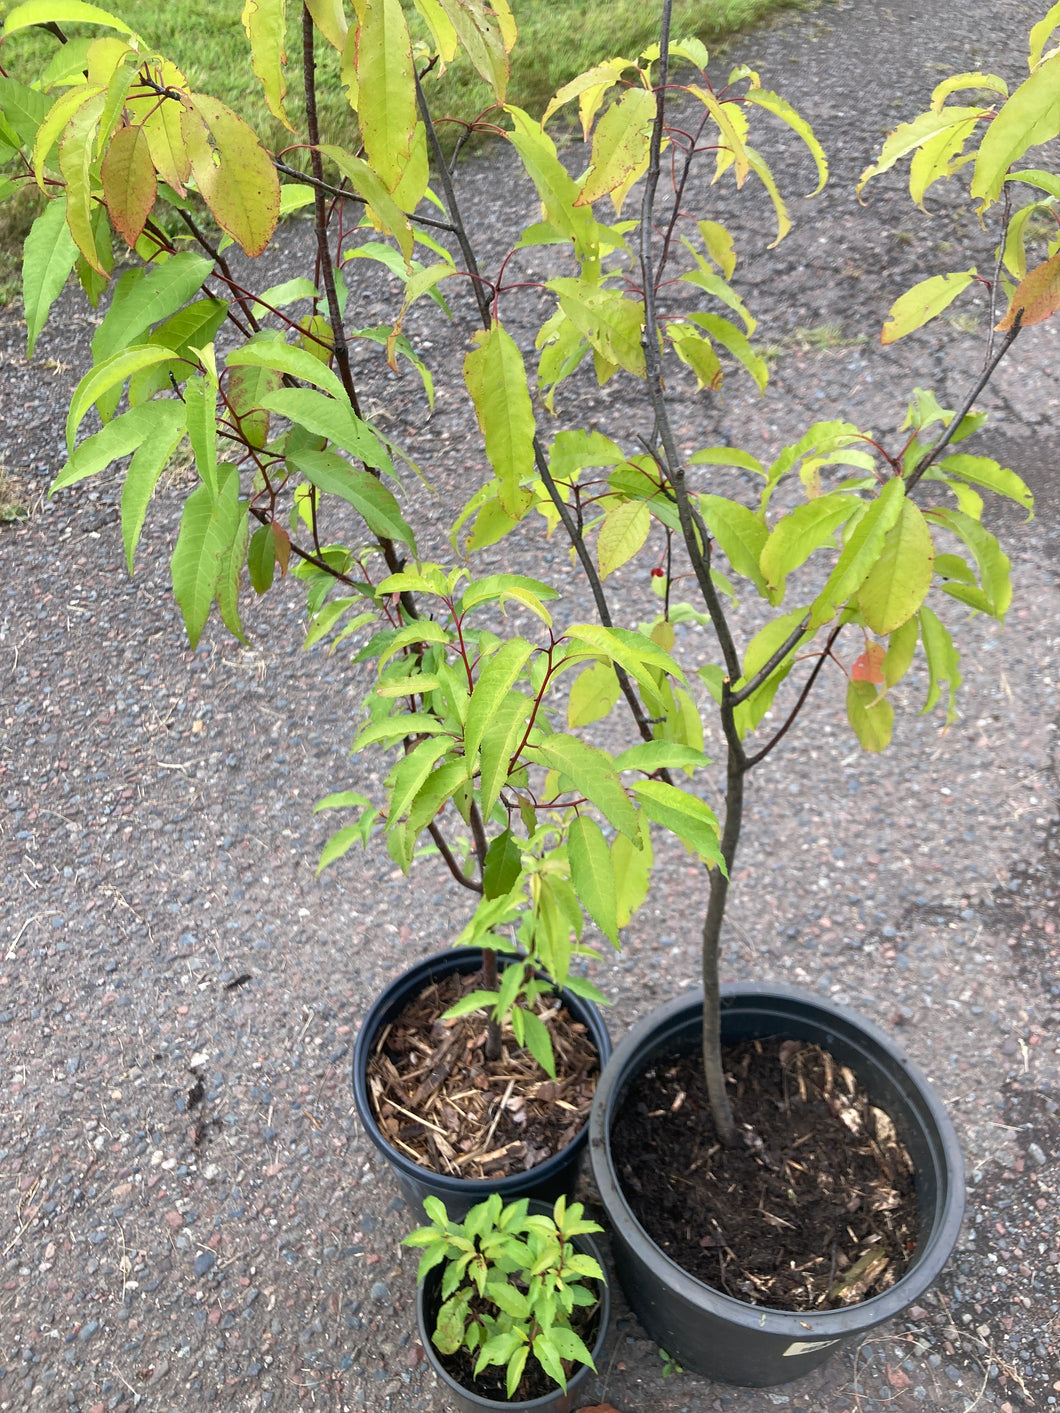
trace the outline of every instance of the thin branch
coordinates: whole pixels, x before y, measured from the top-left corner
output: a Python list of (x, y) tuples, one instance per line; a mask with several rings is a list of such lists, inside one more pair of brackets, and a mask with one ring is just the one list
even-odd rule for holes
[[(333, 185), (312, 174), (308, 174), (275, 158), (273, 164), (277, 171), (330, 196), (361, 206), (366, 206), (367, 202), (355, 192)], [(454, 229), (449, 223), (423, 216), (407, 213), (409, 220), (415, 224), (449, 233), (454, 233)]]
[(737, 706), (754, 694), (795, 646), (808, 627), (809, 617), (807, 616), (748, 682), (738, 691), (730, 693), (729, 699), (732, 706)]
[(459, 863), (449, 848), (436, 822), (432, 821), (428, 826), (429, 833), (451, 873), (456, 881), (469, 890), (481, 895), (483, 891), (482, 883), (465, 875), (460, 868)]
[(997, 319), (997, 297), (1007, 235), (1011, 217), (1011, 191), (1007, 181), (1004, 185), (1004, 205), (993, 278), (991, 284), (989, 315), (989, 333), (986, 353), (984, 360), (984, 366), (988, 365), (993, 354)]
[(492, 322), (490, 301), (486, 296), (475, 254), (464, 225), (451, 175), (445, 160), (418, 74), (415, 78), (417, 101), (419, 109), (434, 156), (436, 168), (444, 190), (447, 212), (451, 224), (450, 228), (457, 238), (467, 270), (472, 278), (473, 288), (483, 326), (488, 332)]
[[(613, 628), (613, 620), (600, 577), (581, 532), (560, 492), (552, 475), (540, 438), (535, 435), (533, 446), (536, 467), (586, 575), (601, 624), (607, 628)], [(616, 663), (614, 668), (620, 687), (643, 739), (651, 742), (654, 737), (649, 719), (627, 673)], [(672, 783), (667, 772), (664, 777), (668, 783)]]
[(239, 288), (222, 253), (211, 244), (189, 213), (181, 209), (178, 213), (196, 240), (215, 263), (226, 282), (231, 288), (250, 328), (255, 332), (260, 331), (261, 325), (254, 315), (252, 306), (241, 293), (235, 293)]
[(746, 770), (751, 770), (767, 757), (793, 725), (813, 686), (825, 662), (831, 655), (831, 650), (845, 624), (840, 623), (832, 631), (802, 691), (786, 721), (767, 745), (755, 755), (746, 759)]
[(906, 495), (910, 494), (925, 473), (953, 438), (964, 418), (970, 411), (976, 399), (989, 382), (997, 368), (1019, 334), (1022, 325), (1023, 309), (1016, 313), (1013, 324), (997, 353), (986, 367), (960, 410), (951, 420), (944, 433), (929, 451), (925, 453), (906, 481)]

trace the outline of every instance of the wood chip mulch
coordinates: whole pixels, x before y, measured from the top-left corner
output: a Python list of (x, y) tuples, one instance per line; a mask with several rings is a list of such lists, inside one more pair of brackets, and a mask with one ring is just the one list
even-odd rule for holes
[(571, 1143), (587, 1120), (600, 1070), (599, 1055), (584, 1025), (574, 1020), (554, 997), (541, 997), (536, 1012), (550, 1030), (558, 1075), (553, 1081), (527, 1050), (518, 1046), (509, 1025), (502, 1027), (502, 1057), (494, 1063), (485, 1059), (486, 1023), (481, 1012), (444, 1022), (439, 1017), (463, 995), (484, 985), (481, 972), (451, 976), (426, 988), (381, 1034), (368, 1067), (368, 1083), (375, 1116), (383, 1134), (394, 1147), (423, 1167), (471, 1180), (495, 1179), (536, 1167)]

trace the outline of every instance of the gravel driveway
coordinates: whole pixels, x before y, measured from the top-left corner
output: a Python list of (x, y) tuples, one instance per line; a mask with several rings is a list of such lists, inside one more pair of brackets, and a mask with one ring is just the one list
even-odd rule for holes
[[(411, 1218), (353, 1115), (348, 1073), (352, 1039), (372, 997), (391, 975), (448, 943), (467, 908), (432, 861), (417, 865), (414, 890), (376, 850), (313, 876), (328, 824), (310, 808), (328, 790), (378, 786), (377, 761), (348, 756), (363, 668), (300, 648), (301, 597), (293, 586), (248, 609), (248, 648), (211, 629), (192, 654), (168, 591), (168, 556), (181, 503), (173, 485), (159, 493), (131, 581), (122, 567), (116, 477), (45, 502), (44, 490), (62, 462), (62, 412), (87, 359), (93, 314), (71, 291), (28, 367), (18, 316), (0, 312), (0, 455), (34, 500), (32, 521), (0, 533), (0, 1021), (6, 1069), (0, 1093), (0, 1410), (442, 1410), (414, 1332), (414, 1256), (397, 1245)], [(964, 624), (962, 719), (944, 734), (939, 714), (922, 717), (923, 674), (904, 685), (893, 751), (866, 759), (845, 725), (839, 674), (753, 788), (727, 939), (726, 974), (797, 983), (849, 1002), (898, 1035), (947, 1100), (967, 1154), (969, 1213), (957, 1256), (926, 1301), (799, 1384), (765, 1392), (728, 1389), (665, 1368), (623, 1301), (591, 1401), (631, 1413), (788, 1408), (792, 1413), (1047, 1408), (1060, 1402), (1060, 952), (1056, 921), (1060, 832), (1054, 759), (1060, 607), (1057, 585), (1060, 325), (1029, 329), (984, 404), (993, 409), (986, 447), (1029, 480), (1040, 501), (1033, 523), (1004, 510), (1017, 594), (1007, 626)], [(773, 353), (773, 385), (760, 401), (732, 375), (724, 403), (689, 402), (677, 418), (686, 445), (727, 438), (761, 454), (823, 414), (894, 429), (917, 380), (954, 407), (982, 357), (965, 319), (883, 351), (877, 329), (893, 298), (918, 277), (971, 263), (940, 264), (955, 212), (920, 216), (895, 178), (874, 183), (862, 208), (852, 190), (886, 128), (920, 110), (941, 74), (983, 68), (1019, 80), (1034, 9), (1016, 0), (859, 1), (825, 7), (739, 44), (724, 62), (747, 58), (812, 120), (834, 164), (825, 195), (791, 202), (797, 229), (766, 267), (761, 207), (739, 204), (746, 290)], [(597, 968), (613, 1033), (693, 982), (705, 878), (674, 852), (617, 959)], [(445, 392), (427, 423), (416, 385), (364, 372), (372, 398), (441, 488), (440, 527), (474, 458), (468, 407)], [(533, 203), (503, 153), (469, 161), (460, 176), (488, 247), (513, 200)], [(632, 436), (621, 394), (575, 383), (564, 411)], [(460, 355), (471, 323), (466, 307), (452, 332), (426, 314), (412, 329), (437, 364)], [(308, 235), (294, 224), (277, 241), (276, 272), (290, 270)], [(527, 566), (565, 578), (564, 552), (529, 545)], [(693, 191), (704, 213), (728, 212), (728, 197)], [(526, 335), (532, 311), (513, 302), (508, 327)], [(572, 614), (584, 593), (570, 571)], [(801, 167), (787, 190), (812, 186)], [(628, 571), (629, 604), (644, 586)]]

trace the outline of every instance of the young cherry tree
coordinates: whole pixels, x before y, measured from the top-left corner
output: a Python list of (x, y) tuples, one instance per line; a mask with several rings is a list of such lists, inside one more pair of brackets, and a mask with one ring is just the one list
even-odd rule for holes
[[(305, 123), (283, 153), (269, 153), (244, 121), (145, 45), (119, 17), (79, 0), (29, 0), (8, 13), (0, 56), (0, 151), (10, 175), (0, 197), (31, 181), (50, 199), (26, 241), (24, 277), (29, 353), (71, 270), (94, 303), (110, 299), (67, 419), (69, 458), (54, 485), (65, 489), (127, 457), (121, 527), (130, 569), (158, 475), (184, 439), (197, 465), (172, 557), (173, 588), (194, 644), (214, 607), (240, 638), (246, 583), (259, 594), (290, 573), (307, 584), (310, 644), (326, 638), (378, 666), (357, 748), (379, 745), (394, 757), (381, 801), (342, 791), (322, 803), (360, 812), (325, 848), (325, 864), (377, 831), (404, 870), (427, 839), (477, 905), (463, 938), (483, 947), (494, 1025), (506, 1016), (546, 1068), (552, 1056), (533, 1007), (539, 970), (588, 995), (594, 988), (569, 970), (588, 916), (613, 943), (648, 893), (654, 825), (673, 833), (711, 873), (702, 937), (705, 1071), (719, 1135), (737, 1142), (720, 1055), (718, 948), (749, 777), (787, 735), (845, 631), (863, 646), (845, 685), (848, 720), (865, 750), (882, 751), (892, 736), (892, 691), (922, 650), (931, 676), (926, 711), (946, 696), (950, 720), (960, 679), (956, 646), (933, 606), (943, 597), (1003, 620), (1011, 598), (1007, 558), (981, 520), (984, 489), (1032, 507), (1027, 487), (998, 462), (958, 449), (983, 423), (973, 403), (1021, 331), (1060, 304), (1057, 239), (1032, 269), (1031, 213), (1053, 209), (1060, 179), (1041, 169), (1013, 170), (1028, 149), (1058, 135), (1060, 5), (1032, 30), (1028, 78), (1011, 94), (997, 75), (962, 74), (937, 86), (928, 112), (895, 132), (862, 183), (910, 153), (913, 199), (944, 177), (967, 175), (982, 213), (1001, 211), (994, 270), (933, 276), (891, 309), (885, 343), (923, 326), (975, 282), (988, 284), (1002, 339), (990, 332), (982, 374), (956, 413), (915, 391), (905, 425), (890, 442), (843, 420), (818, 422), (767, 465), (746, 449), (710, 446), (681, 455), (664, 393), (669, 368), (684, 367), (708, 397), (734, 365), (764, 389), (769, 370), (750, 342), (756, 324), (734, 285), (734, 237), (709, 211), (687, 211), (690, 173), (705, 161), (717, 182), (760, 191), (773, 208), (777, 245), (791, 226), (778, 181), (751, 139), (763, 113), (783, 121), (810, 151), (822, 186), (828, 165), (808, 122), (744, 65), (716, 82), (697, 40), (671, 41), (669, 0), (661, 4), (659, 45), (597, 66), (561, 88), (539, 121), (506, 99), (508, 59), (517, 31), (506, 0), (414, 0), (415, 33), (399, 0), (246, 0), (249, 59), (276, 119), (291, 128), (284, 71), (288, 24), (301, 30)], [(350, 347), (375, 343), (390, 366), (417, 369), (430, 400), (434, 379), (405, 333), (413, 305), (469, 285), (481, 325), (459, 373), (476, 413), (490, 470), (450, 527), (464, 553), (454, 565), (424, 563), (417, 553), (416, 497), (401, 488), (399, 447), (366, 415)], [(484, 269), (430, 110), (431, 78), (461, 51), (491, 88), (494, 102), (477, 123), (511, 146), (540, 199), (539, 220), (511, 231), (510, 256)], [(596, 622), (556, 625), (554, 587), (520, 574), (474, 575), (476, 551), (562, 528), (596, 605)], [(644, 410), (635, 445), (562, 422), (565, 384), (589, 364), (600, 385), (616, 378)], [(261, 257), (282, 214), (312, 208), (314, 243), (303, 277), (261, 290), (227, 260), (230, 245)], [(545, 282), (535, 368), (505, 325), (506, 297), (517, 283), (519, 250), (548, 245), (561, 272)], [(644, 632), (620, 625), (609, 600), (609, 575), (641, 554), (665, 565)], [(319, 140), (315, 49), (335, 47), (358, 134), (346, 147)], [(387, 326), (355, 329), (345, 313), (347, 286), (375, 261), (400, 277), (403, 295)], [(701, 798), (695, 773), (705, 767), (701, 700), (716, 714), (725, 746), (723, 820)], [(547, 125), (575, 101), (589, 158), (578, 178), (561, 161)], [(717, 662), (686, 671), (675, 656), (674, 622), (692, 618), (711, 628)], [(34, 84), (13, 78), (8, 59), (28, 30), (43, 25), (56, 41)], [(744, 643), (731, 608), (735, 584), (761, 598), (768, 620)], [(632, 740), (610, 753), (585, 737), (622, 700)], [(515, 927), (528, 959), (499, 972), (495, 957)], [(540, 625), (535, 635), (511, 632), (504, 609), (515, 603)], [(735, 470), (757, 487), (744, 501), (719, 493)], [(696, 602), (678, 604), (672, 590), (679, 575), (695, 583)], [(136, 262), (112, 281), (114, 241)], [(362, 227), (357, 259), (345, 260), (352, 216)], [(93, 408), (102, 425), (77, 441)], [(778, 729), (766, 714), (787, 699)]]

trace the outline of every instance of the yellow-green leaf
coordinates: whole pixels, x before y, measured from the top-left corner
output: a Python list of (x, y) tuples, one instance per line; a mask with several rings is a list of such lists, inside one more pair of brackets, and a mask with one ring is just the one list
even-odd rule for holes
[(946, 99), (951, 93), (964, 90), (977, 90), (986, 89), (1007, 97), (1009, 92), (1008, 86), (1004, 80), (997, 75), (981, 72), (967, 72), (949, 77), (938, 84), (932, 94), (930, 109), (935, 112), (941, 112)]
[(650, 829), (647, 818), (643, 814), (639, 822), (638, 837), (631, 839), (622, 834), (616, 835), (611, 845), (611, 856), (615, 879), (616, 897), (616, 920), (618, 927), (625, 927), (647, 898), (653, 859)]
[(503, 509), (511, 516), (518, 516), (529, 501), (529, 495), (523, 488), (522, 482), (531, 477), (535, 469), (534, 447), (535, 420), (522, 356), (515, 342), (499, 323), (495, 322), (489, 331), (476, 336), (477, 347), (464, 358), (464, 377), (485, 439), (486, 453), (500, 484), (499, 499)]
[(723, 376), (721, 364), (708, 338), (689, 324), (671, 321), (666, 327), (666, 334), (681, 361), (692, 370), (696, 377), (698, 389), (715, 389), (720, 386)]
[(890, 742), (893, 729), (894, 710), (887, 697), (879, 694), (875, 685), (869, 682), (849, 680), (847, 692), (847, 709), (848, 719), (863, 749), (872, 753), (878, 753), (885, 749)]
[(597, 554), (601, 578), (605, 578), (637, 554), (647, 539), (651, 524), (651, 516), (647, 504), (641, 501), (630, 501), (621, 504), (607, 513), (600, 531), (597, 544)]
[(1060, 134), (1060, 52), (1045, 60), (1014, 92), (991, 123), (979, 148), (970, 192), (973, 198), (981, 198), (984, 208), (999, 198), (1008, 170), (1029, 148), (1050, 140)]
[(879, 557), (886, 534), (897, 521), (904, 503), (904, 484), (900, 478), (893, 478), (887, 482), (854, 527), (837, 563), (812, 608), (809, 626), (814, 629), (834, 616), (836, 609), (847, 602), (860, 588)]
[(97, 121), (102, 109), (104, 86), (83, 84), (67, 91), (57, 99), (40, 125), (33, 144), (32, 163), (35, 178), (39, 186), (44, 190), (44, 169), (51, 150), (70, 121), (83, 106), (93, 104)]
[(791, 222), (787, 207), (780, 193), (769, 166), (757, 151), (746, 145), (744, 151), (750, 167), (765, 187), (774, 207), (777, 223), (777, 235), (767, 248), (774, 249), (791, 229)]
[(1060, 25), (1060, 0), (1057, 1), (1040, 21), (1033, 26), (1029, 36), (1028, 67), (1033, 72), (1039, 65), (1044, 48), (1052, 34)]
[(910, 122), (899, 125), (886, 139), (877, 162), (864, 169), (861, 175), (856, 189), (859, 194), (869, 180), (894, 166), (897, 161), (946, 129), (983, 116), (989, 110), (964, 106), (950, 106), (938, 112), (928, 110)]
[(762, 549), (759, 562), (772, 602), (777, 605), (783, 601), (787, 576), (802, 565), (816, 550), (831, 543), (838, 528), (848, 520), (860, 503), (857, 497), (840, 492), (821, 496), (797, 506), (777, 522)]
[(621, 290), (591, 284), (583, 280), (563, 277), (549, 281), (547, 287), (558, 294), (561, 308), (571, 323), (607, 363), (618, 366), (638, 377), (643, 377), (645, 368), (642, 340), (644, 323), (644, 307), (642, 301), (627, 298)]
[(818, 177), (818, 185), (810, 195), (817, 195), (828, 179), (828, 164), (825, 154), (810, 125), (785, 99), (773, 92), (752, 85), (745, 95), (745, 102), (761, 107), (778, 117), (794, 130), (806, 145), (815, 161)]
[(910, 165), (909, 186), (911, 197), (922, 210), (926, 193), (935, 182), (952, 174), (959, 164), (956, 160), (962, 152), (965, 143), (980, 121), (979, 116), (973, 116), (963, 121), (945, 129), (923, 143), (913, 154)]
[(726, 280), (731, 280), (737, 261), (733, 238), (727, 228), (713, 221), (705, 220), (697, 223), (706, 251), (710, 258), (718, 267)]
[(741, 186), (746, 178), (750, 165), (745, 146), (733, 115), (735, 104), (720, 102), (710, 90), (692, 84), (688, 90), (704, 105), (717, 127), (723, 145), (729, 149), (735, 168), (737, 187)]
[(950, 305), (977, 276), (974, 268), (968, 271), (935, 276), (920, 282), (896, 300), (881, 333), (881, 343), (887, 346), (926, 324)]
[(24, 315), (27, 327), (27, 359), (32, 357), (35, 344), (55, 300), (61, 292), (74, 265), (78, 251), (66, 221), (66, 196), (60, 196), (50, 201), (34, 222), (24, 243), (22, 271)]
[(459, 47), (459, 40), (455, 29), (438, 0), (414, 0), (415, 7), (429, 29), (443, 67), (452, 61)]
[(370, 216), (377, 227), (393, 236), (411, 269), (414, 240), (412, 229), (407, 216), (376, 172), (362, 159), (334, 145), (322, 144), (318, 150), (331, 159), (350, 182), (357, 194), (366, 202)]
[(248, 124), (223, 103), (205, 94), (190, 94), (190, 107), (181, 112), (181, 128), (195, 180), (202, 196), (218, 224), (251, 256), (262, 254), (278, 222), (280, 193), (278, 177), (272, 162)]
[(342, 54), (348, 33), (348, 25), (343, 9), (342, 0), (303, 0), (315, 24), (327, 42)]
[(507, 26), (480, 0), (439, 0), (440, 5), (456, 32), (461, 46), (481, 78), (492, 88), (497, 104), (504, 104), (509, 73), (508, 51), (505, 46)]
[(141, 345), (123, 350), (105, 361), (92, 367), (81, 380), (73, 395), (66, 423), (67, 450), (72, 451), (76, 432), (91, 406), (109, 390), (119, 385), (137, 371), (172, 358), (172, 350), (162, 347)]
[(3, 28), (4, 36), (31, 26), (52, 23), (84, 23), (100, 25), (129, 35), (133, 32), (124, 21), (105, 10), (81, 0), (28, 0), (10, 11), (5, 20)]
[(400, 0), (360, 0), (358, 7), (359, 24), (356, 55), (356, 74), (359, 94), (358, 113), (360, 132), (368, 162), (389, 192), (395, 190), (409, 162), (417, 117), (412, 44)]
[(911, 500), (903, 499), (899, 517), (885, 537), (881, 554), (862, 584), (858, 594), (858, 603), (868, 628), (881, 636), (889, 635), (914, 615), (925, 599), (933, 577), (935, 552), (930, 530), (918, 506)]
[(625, 183), (631, 173), (642, 169), (647, 156), (649, 140), (656, 109), (656, 96), (645, 88), (633, 87), (610, 106), (597, 126), (593, 141), (591, 163), (575, 203), (579, 206), (590, 206), (601, 197)]
[(571, 684), (568, 701), (567, 714), (568, 728), (573, 729), (590, 724), (607, 716), (618, 699), (620, 692), (618, 680), (613, 667), (607, 663), (595, 663), (583, 671)]
[(568, 835), (568, 856), (571, 873), (571, 882), (582, 905), (614, 946), (618, 947), (618, 931), (616, 897), (616, 879), (613, 859), (603, 832), (595, 821), (581, 814), (572, 821)]
[(285, 46), (286, 18), (286, 0), (245, 0), (241, 20), (251, 46), (251, 60), (253, 71), (260, 81), (269, 111), (289, 130), (293, 131), (284, 104), (287, 88), (284, 70), (288, 61)]
[(595, 115), (608, 90), (616, 83), (624, 69), (633, 66), (631, 61), (620, 58), (614, 58), (591, 68), (576, 77), (559, 89), (546, 107), (542, 120), (542, 127), (557, 109), (575, 97), (579, 98), (579, 108), (584, 140), (588, 141)]
[(94, 208), (92, 170), (95, 152), (95, 141), (99, 120), (105, 101), (105, 93), (101, 92), (79, 109), (66, 126), (59, 150), (59, 167), (66, 182), (67, 196), (67, 222), (71, 233), (86, 263), (99, 274), (105, 276), (109, 273), (96, 249), (92, 220)]
[[(184, 185), (191, 175), (191, 165), (181, 129), (182, 103), (175, 99), (159, 99), (154, 93), (142, 97), (130, 96), (126, 106), (145, 131), (152, 160), (159, 176), (180, 194), (184, 193)], [(163, 88), (178, 91), (187, 91), (187, 81), (182, 72), (172, 63), (166, 61), (158, 66), (148, 66), (151, 77)]]

